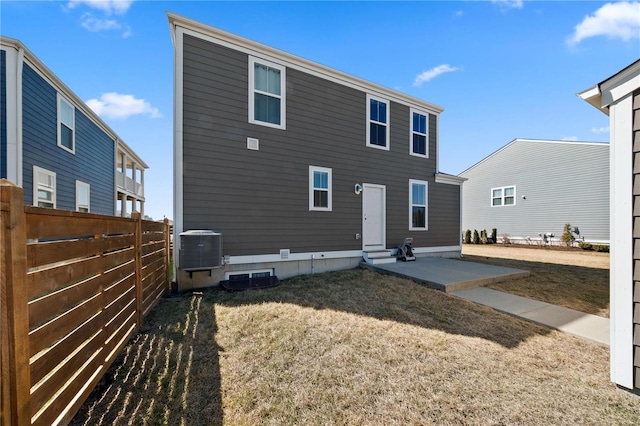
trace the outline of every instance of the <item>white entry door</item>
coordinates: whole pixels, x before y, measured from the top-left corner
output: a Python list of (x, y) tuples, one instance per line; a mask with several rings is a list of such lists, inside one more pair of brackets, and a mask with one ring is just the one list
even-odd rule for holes
[(367, 251), (378, 250), (384, 250), (386, 246), (386, 189), (384, 185), (368, 184), (364, 183), (363, 188), (363, 234), (362, 238), (363, 242), (363, 250)]

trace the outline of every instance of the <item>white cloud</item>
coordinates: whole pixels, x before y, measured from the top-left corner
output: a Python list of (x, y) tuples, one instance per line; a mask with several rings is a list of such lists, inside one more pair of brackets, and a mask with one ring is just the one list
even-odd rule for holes
[(590, 130), (594, 133), (607, 133), (611, 130), (610, 129), (607, 125), (607, 127), (593, 128)]
[(579, 24), (575, 26), (575, 31), (567, 40), (568, 44), (572, 45), (576, 45), (586, 38), (598, 36), (606, 36), (611, 39), (618, 38), (626, 41), (640, 37), (640, 2), (619, 2), (615, 3), (608, 3), (600, 8), (593, 14), (585, 17)]
[(465, 13), (461, 10), (457, 10), (455, 13), (455, 16), (458, 17), (463, 15)]
[(491, 0), (492, 2), (493, 3), (499, 5), (501, 8), (506, 10), (511, 9), (519, 9), (523, 8), (524, 4), (523, 0)]
[(67, 4), (67, 8), (72, 9), (81, 5), (85, 5), (91, 8), (100, 10), (104, 12), (108, 15), (113, 14), (122, 14), (126, 13), (133, 2), (133, 0), (70, 0)]
[(577, 141), (580, 139), (576, 136), (568, 136), (561, 139), (563, 141)]
[(134, 115), (147, 115), (151, 118), (161, 118), (162, 115), (157, 108), (151, 106), (151, 104), (143, 99), (137, 99), (132, 95), (120, 94), (113, 92), (101, 94), (100, 99), (91, 99), (85, 102), (94, 112), (100, 116), (116, 119), (125, 119)]
[(427, 82), (436, 77), (444, 73), (457, 71), (460, 69), (457, 67), (453, 67), (448, 64), (442, 64), (431, 69), (423, 72), (416, 77), (412, 86), (419, 87), (425, 82)]
[(82, 27), (92, 32), (97, 32), (107, 30), (118, 30), (122, 27), (117, 21), (110, 19), (100, 19), (93, 17), (91, 14), (87, 13), (82, 16)]

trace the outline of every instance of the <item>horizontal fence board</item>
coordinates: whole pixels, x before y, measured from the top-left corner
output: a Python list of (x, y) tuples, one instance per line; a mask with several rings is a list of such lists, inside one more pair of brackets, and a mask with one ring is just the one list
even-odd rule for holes
[(135, 222), (126, 218), (121, 218), (113, 216), (107, 216), (77, 212), (33, 207), (25, 207), (27, 227), (27, 239), (71, 238), (70, 237), (99, 235), (110, 234), (130, 234), (134, 232), (135, 228)]
[(165, 230), (165, 226), (164, 222), (145, 221), (141, 221), (141, 226), (142, 232), (146, 232), (153, 231), (163, 233)]
[(159, 242), (149, 243), (142, 246), (142, 254), (143, 256), (154, 252), (160, 252), (164, 254), (164, 248), (165, 244), (164, 241), (157, 241)]
[(159, 269), (149, 276), (147, 281), (143, 285), (143, 300), (145, 300), (150, 294), (156, 290), (158, 286), (158, 282), (164, 274), (163, 270)]
[(130, 247), (136, 243), (133, 235), (125, 235), (123, 236), (118, 236), (57, 241), (53, 242), (44, 242), (27, 245), (27, 260), (29, 268), (33, 268), (67, 260), (89, 256), (102, 254), (102, 253)]
[(146, 316), (160, 299), (161, 299), (164, 291), (164, 286), (158, 286), (155, 291), (151, 293), (148, 298), (144, 300), (143, 305), (143, 315)]
[(29, 290), (28, 299), (33, 299), (44, 294), (46, 294), (88, 278), (102, 271), (111, 269), (134, 258), (134, 249), (130, 248), (124, 250), (107, 254), (103, 256), (94, 257), (32, 272), (27, 275), (27, 282)]
[(88, 299), (102, 290), (110, 287), (135, 273), (135, 266), (133, 262), (129, 262), (102, 274), (93, 277), (88, 280), (64, 288), (34, 300), (29, 303), (29, 308), (30, 330), (41, 324), (51, 319), (78, 304)]
[(158, 264), (164, 263), (164, 259), (165, 257), (163, 252), (156, 252), (149, 254), (142, 257), (142, 274), (143, 278), (148, 272), (146, 272), (146, 268), (156, 269)]
[(164, 241), (164, 234), (160, 232), (151, 232), (149, 233), (143, 233), (142, 236), (142, 244), (146, 244), (151, 242)]

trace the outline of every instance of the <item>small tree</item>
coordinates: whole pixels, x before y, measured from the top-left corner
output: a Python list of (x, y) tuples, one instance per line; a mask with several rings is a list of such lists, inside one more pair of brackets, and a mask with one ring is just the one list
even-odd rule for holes
[(497, 230), (496, 228), (492, 228), (491, 237), (492, 242), (495, 243), (497, 242)]
[(465, 231), (464, 239), (464, 243), (469, 244), (471, 243), (471, 232), (469, 229)]
[(560, 240), (567, 246), (572, 246), (575, 240), (575, 236), (573, 235), (571, 225), (568, 223), (564, 225), (563, 235), (562, 233)]
[(480, 237), (477, 230), (474, 230), (473, 233), (473, 244), (480, 244)]
[(487, 231), (486, 230), (482, 230), (481, 233), (481, 238), (482, 244), (488, 244), (487, 233)]

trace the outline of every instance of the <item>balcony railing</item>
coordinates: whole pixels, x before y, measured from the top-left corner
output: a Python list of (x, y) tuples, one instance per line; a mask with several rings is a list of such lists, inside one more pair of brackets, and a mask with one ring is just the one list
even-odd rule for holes
[(116, 172), (116, 184), (118, 189), (131, 195), (138, 197), (144, 197), (144, 186), (121, 172)]

